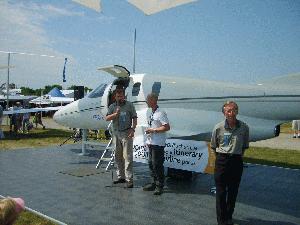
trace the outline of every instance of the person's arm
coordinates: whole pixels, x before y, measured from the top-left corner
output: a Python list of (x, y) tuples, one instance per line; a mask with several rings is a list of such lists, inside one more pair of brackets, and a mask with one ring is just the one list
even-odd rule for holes
[(157, 128), (150, 128), (152, 132), (152, 133), (156, 133), (165, 132), (170, 130), (170, 126), (168, 122), (167, 124), (164, 124)]
[(218, 146), (217, 133), (217, 129), (214, 129), (212, 133), (211, 141), (210, 146), (212, 150), (213, 148), (213, 150), (216, 154), (216, 149)]
[(128, 137), (132, 138), (133, 137), (134, 137), (135, 130), (137, 125), (137, 114), (134, 106), (133, 103), (130, 102), (129, 104), (131, 105), (131, 114), (132, 122), (131, 129), (130, 129)]
[(244, 141), (243, 139), (244, 143), (243, 144), (242, 155), (244, 155), (245, 150), (249, 148), (249, 128), (246, 124), (247, 128), (246, 131), (244, 135)]
[(111, 105), (108, 110), (108, 112), (105, 118), (107, 120), (105, 121), (110, 121), (115, 119), (119, 116), (120, 112), (120, 107), (118, 107), (120, 106), (116, 107), (115, 113), (114, 111), (113, 113), (114, 109), (113, 105)]
[(105, 116), (106, 121), (110, 121), (116, 119), (119, 115), (119, 113), (121, 112), (117, 111), (116, 112), (106, 116), (106, 118)]
[(134, 137), (135, 130), (137, 125), (137, 117), (133, 117), (135, 118), (132, 118), (132, 127), (130, 129), (128, 136), (130, 138)]
[(137, 117), (134, 117), (132, 120), (132, 127), (131, 127), (134, 131), (136, 129), (137, 123)]
[(129, 137), (131, 138), (134, 137), (135, 130), (137, 125), (137, 114), (134, 106), (133, 103), (129, 102), (129, 103), (131, 107), (131, 113), (132, 123), (128, 136)]
[(154, 128), (150, 128), (146, 130), (146, 133), (160, 133), (165, 132), (170, 130), (170, 126), (168, 118), (166, 112), (162, 112), (162, 114), (159, 120), (162, 125), (160, 127)]

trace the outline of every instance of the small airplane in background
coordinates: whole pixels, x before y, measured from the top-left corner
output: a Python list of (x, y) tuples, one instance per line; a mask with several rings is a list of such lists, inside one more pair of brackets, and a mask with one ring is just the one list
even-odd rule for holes
[[(172, 128), (168, 131), (167, 152), (167, 157), (181, 165), (171, 167), (195, 171), (196, 166), (200, 173), (205, 171), (210, 160), (212, 160), (208, 142), (210, 141), (211, 133), (215, 125), (224, 118), (221, 108), (225, 101), (234, 100), (239, 106), (239, 113), (238, 118), (248, 124), (250, 129), (250, 141), (264, 140), (278, 136), (280, 132), (280, 124), (300, 117), (300, 89), (294, 84), (295, 79), (300, 81), (300, 74), (293, 76), (289, 84), (290, 75), (284, 78), (286, 84), (269, 82), (256, 85), (246, 85), (213, 81), (209, 81), (184, 77), (165, 77), (160, 75), (132, 74), (123, 66), (115, 65), (98, 69), (109, 73), (116, 78), (111, 84), (102, 84), (83, 98), (67, 105), (58, 110), (53, 117), (56, 122), (67, 127), (86, 129), (106, 129), (109, 123), (104, 119), (109, 106), (112, 102), (112, 95), (117, 86), (124, 86), (126, 98), (134, 104), (138, 115), (138, 124), (135, 136), (134, 156), (136, 160), (141, 162), (147, 158), (144, 142), (144, 130), (147, 126), (147, 119), (150, 113), (146, 103), (147, 94), (153, 92), (159, 95), (158, 105), (166, 111)], [(199, 155), (199, 163), (181, 160), (180, 156), (188, 155), (187, 150), (192, 151), (196, 159)], [(200, 158), (204, 159), (204, 167), (199, 169)], [(201, 158), (198, 150), (202, 149)]]

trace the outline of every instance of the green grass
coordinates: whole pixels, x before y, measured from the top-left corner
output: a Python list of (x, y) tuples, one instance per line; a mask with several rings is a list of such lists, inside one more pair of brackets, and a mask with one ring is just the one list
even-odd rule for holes
[[(59, 145), (67, 139), (73, 134), (73, 131), (69, 130), (47, 129), (44, 130), (40, 128), (36, 129), (32, 129), (28, 134), (19, 133), (15, 134), (10, 133), (7, 126), (2, 126), (4, 131), (5, 139), (0, 140), (0, 150), (18, 149), (23, 148), (33, 148), (49, 146), (54, 145)], [(93, 139), (97, 137), (92, 132), (89, 134), (89, 138)], [(69, 139), (66, 143), (67, 144), (75, 143), (73, 139)], [(104, 134), (102, 131), (99, 138), (104, 141)]]
[(267, 165), (289, 168), (300, 169), (300, 151), (294, 150), (288, 150), (276, 149), (257, 147), (251, 147), (245, 152), (244, 161), (248, 163)]
[[(5, 139), (0, 140), (0, 150), (14, 149), (23, 148), (33, 148), (47, 146), (52, 145), (56, 145), (62, 142), (72, 134), (72, 131), (68, 131), (52, 129), (34, 129), (29, 132), (31, 133), (25, 134), (21, 133), (15, 134), (10, 133), (7, 131), (7, 127), (4, 126), (4, 131)], [(72, 143), (71, 139), (68, 143)]]
[(15, 225), (49, 225), (56, 225), (56, 223), (54, 223), (45, 219), (30, 212), (25, 210), (25, 211), (20, 214), (17, 220), (14, 224)]
[(282, 133), (286, 133), (290, 134), (293, 133), (292, 127), (292, 123), (290, 122), (286, 123), (280, 125), (280, 129)]

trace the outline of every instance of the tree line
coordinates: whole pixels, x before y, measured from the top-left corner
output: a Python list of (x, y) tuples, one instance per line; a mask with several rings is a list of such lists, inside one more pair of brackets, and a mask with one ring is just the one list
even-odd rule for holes
[[(44, 95), (50, 92), (53, 88), (57, 87), (60, 90), (62, 90), (62, 86), (57, 84), (53, 84), (55, 85), (46, 85), (44, 88), (34, 89), (27, 87), (21, 87), (21, 94), (27, 96), (32, 95), (39, 96)], [(77, 85), (73, 85), (69, 87), (68, 86), (67, 90), (74, 90), (74, 87)], [(91, 89), (87, 87), (84, 88), (85, 92), (90, 91), (93, 89)]]

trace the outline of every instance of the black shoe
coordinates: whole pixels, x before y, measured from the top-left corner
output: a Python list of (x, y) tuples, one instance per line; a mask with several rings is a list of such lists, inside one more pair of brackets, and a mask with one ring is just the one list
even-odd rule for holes
[(118, 179), (114, 181), (113, 180), (113, 184), (124, 183), (127, 181), (123, 178), (120, 178)]
[(133, 182), (127, 182), (126, 187), (129, 188), (133, 188)]
[(161, 187), (156, 187), (154, 193), (152, 194), (157, 195), (161, 195), (163, 192), (163, 188)]
[(153, 183), (148, 183), (150, 184), (147, 184), (143, 187), (143, 191), (154, 191), (156, 187), (157, 186)]

